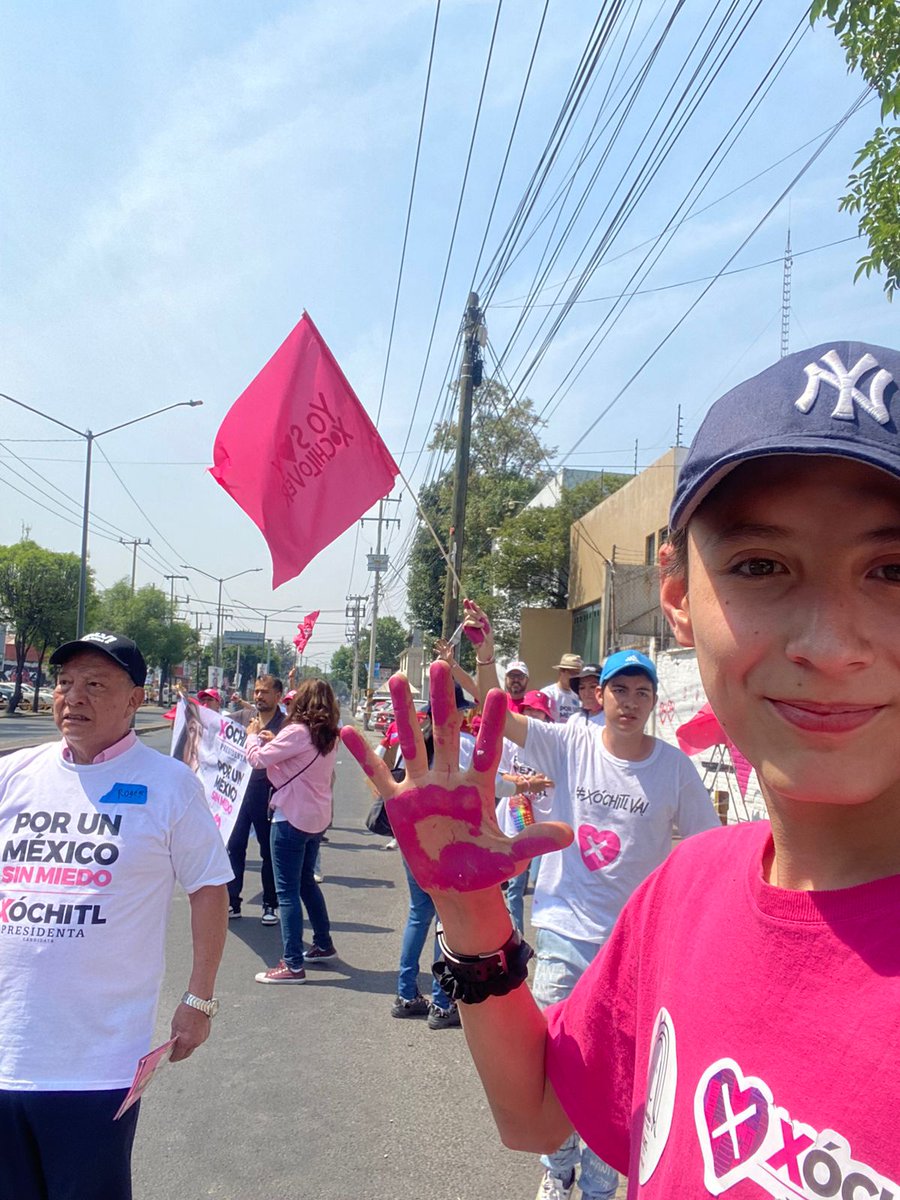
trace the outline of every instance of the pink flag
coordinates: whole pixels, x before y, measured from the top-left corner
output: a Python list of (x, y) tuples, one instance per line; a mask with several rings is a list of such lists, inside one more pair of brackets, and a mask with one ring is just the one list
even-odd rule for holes
[(321, 612), (317, 610), (306, 615), (300, 624), (298, 624), (298, 631), (292, 640), (299, 654), (303, 652), (312, 634), (316, 622)]
[(694, 755), (714, 745), (723, 744), (727, 747), (731, 755), (741, 796), (746, 796), (752, 766), (724, 731), (710, 704), (707, 703), (688, 721), (681, 725), (675, 732), (680, 747), (685, 754)]
[(230, 409), (216, 434), (211, 474), (262, 531), (273, 560), (273, 588), (295, 577), (323, 549), (373, 505), (392, 490), (399, 469), (307, 313)]

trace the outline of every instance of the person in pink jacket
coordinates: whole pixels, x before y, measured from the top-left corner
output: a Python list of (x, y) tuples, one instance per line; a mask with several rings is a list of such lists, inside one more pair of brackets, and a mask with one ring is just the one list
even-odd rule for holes
[[(324, 896), (313, 874), (320, 840), (331, 819), (333, 777), (339, 734), (339, 707), (330, 685), (322, 679), (307, 679), (300, 684), (288, 710), (287, 722), (275, 736), (264, 730), (247, 738), (247, 756), (252, 766), (265, 768), (273, 788), (270, 801), (272, 811), (271, 850), (283, 944), (283, 956), (277, 967), (255, 974), (256, 981), (267, 984), (302, 983), (306, 978), (304, 961), (321, 962), (336, 958)], [(303, 952), (303, 915), (301, 903), (306, 909), (313, 929), (313, 947)]]

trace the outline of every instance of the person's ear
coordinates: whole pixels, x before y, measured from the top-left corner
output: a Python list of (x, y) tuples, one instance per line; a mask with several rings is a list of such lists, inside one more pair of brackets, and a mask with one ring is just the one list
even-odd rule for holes
[(694, 640), (690, 609), (687, 575), (682, 572), (670, 574), (666, 573), (662, 575), (660, 586), (660, 600), (663, 611), (678, 644), (684, 647), (693, 647)]

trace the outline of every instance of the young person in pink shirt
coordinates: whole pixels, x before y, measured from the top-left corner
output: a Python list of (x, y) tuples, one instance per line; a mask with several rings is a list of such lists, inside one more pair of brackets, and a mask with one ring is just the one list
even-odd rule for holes
[[(670, 519), (671, 540), (663, 552), (662, 604), (680, 645), (695, 647), (705, 689), (722, 726), (756, 768), (771, 820), (711, 831), (685, 841), (634, 893), (605, 946), (567, 1000), (541, 1014), (525, 986), (529, 951), (511, 929), (498, 884), (533, 854), (568, 843), (567, 828), (533, 825), (510, 841), (498, 833), (489, 801), (505, 707), (502, 696), (490, 693), (471, 771), (459, 774), (449, 740), (429, 773), (418, 745), (408, 744), (408, 783), (398, 789), (352, 736), (344, 736), (382, 790), (406, 856), (443, 919), (443, 961), (435, 967), (459, 1003), (465, 1032), (504, 1142), (519, 1149), (550, 1151), (574, 1127), (600, 1157), (627, 1174), (630, 1197), (830, 1197), (889, 1200), (900, 1195), (900, 937), (900, 446), (898, 440), (900, 352), (846, 341), (793, 354), (727, 394), (708, 413), (679, 476)], [(432, 698), (440, 734), (448, 685), (439, 666), (433, 670)], [(410, 742), (413, 722), (407, 710), (400, 736)], [(393, 681), (398, 712), (406, 684)]]

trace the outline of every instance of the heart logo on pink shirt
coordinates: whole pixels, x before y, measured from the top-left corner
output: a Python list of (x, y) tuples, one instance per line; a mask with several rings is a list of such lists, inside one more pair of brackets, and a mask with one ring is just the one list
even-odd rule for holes
[(718, 1062), (705, 1072), (695, 1095), (695, 1120), (707, 1169), (706, 1173), (709, 1187), (710, 1172), (719, 1185), (712, 1189), (717, 1195), (723, 1188), (724, 1177), (737, 1173), (725, 1186), (731, 1186), (757, 1158), (757, 1154), (764, 1145), (769, 1128), (769, 1109), (772, 1099), (770, 1091), (762, 1080), (744, 1076), (737, 1064), (727, 1059)]
[(608, 866), (618, 858), (621, 850), (621, 841), (614, 831), (600, 830), (590, 825), (581, 825), (578, 830), (578, 846), (585, 866), (592, 872)]

